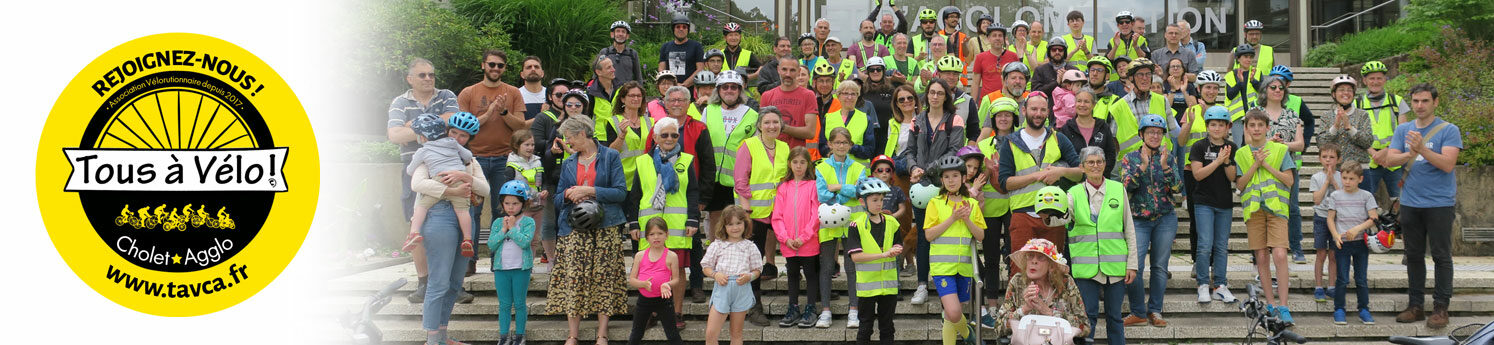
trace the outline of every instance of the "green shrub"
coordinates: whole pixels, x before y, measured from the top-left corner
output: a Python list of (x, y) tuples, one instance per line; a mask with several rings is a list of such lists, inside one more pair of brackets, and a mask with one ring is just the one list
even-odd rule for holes
[(1339, 42), (1320, 45), (1309, 51), (1305, 63), (1311, 66), (1321, 67), (1351, 65), (1406, 53), (1439, 38), (1440, 22), (1401, 20), (1395, 24), (1380, 28), (1368, 30), (1342, 37)]
[(1403, 88), (1425, 82), (1437, 87), (1439, 94), (1437, 114), (1446, 120), (1459, 126), (1462, 131), (1464, 148), (1459, 158), (1459, 163), (1474, 166), (1485, 166), (1494, 165), (1494, 118), (1487, 115), (1490, 105), (1494, 103), (1494, 70), (1483, 66), (1489, 61), (1494, 60), (1494, 52), (1487, 43), (1469, 38), (1462, 29), (1446, 28), (1436, 42), (1442, 43), (1418, 49), (1412, 54), (1425, 60), (1429, 66), (1440, 66), (1409, 75), (1404, 78), (1395, 78), (1388, 89), (1407, 96)]
[(1478, 40), (1489, 40), (1494, 37), (1494, 2), (1486, 0), (1412, 0), (1406, 10), (1410, 19), (1430, 22), (1445, 21), (1450, 23), (1452, 27), (1460, 28), (1469, 34), (1471, 38)]
[[(612, 42), (608, 33), (611, 23), (626, 17), (620, 6), (614, 0), (458, 0), (452, 3), (456, 11), (466, 17), (467, 22), (495, 25), (514, 35), (513, 47), (517, 50), (540, 57), (543, 62), (548, 77), (580, 78), (591, 74), (590, 64), (597, 56), (599, 50)], [(522, 55), (516, 58), (514, 52), (510, 51), (511, 60), (522, 60)], [(509, 74), (515, 74), (518, 68), (508, 68)]]
[[(420, 57), (431, 60), (437, 72), (437, 88), (458, 89), (477, 82), (481, 77), (482, 51), (489, 49), (507, 49), (512, 55), (508, 32), (492, 24), (478, 26), (455, 12), (427, 0), (382, 0), (363, 4), (361, 9), (364, 27), (368, 30), (368, 47), (354, 51), (358, 59), (372, 68), (372, 74), (403, 77), (412, 58)], [(405, 85), (403, 78), (395, 83)], [(388, 99), (391, 95), (381, 95), (381, 98)]]
[(1335, 65), (1334, 59), (1338, 57), (1337, 49), (1339, 45), (1334, 42), (1329, 42), (1317, 46), (1308, 51), (1303, 62), (1306, 66), (1313, 67), (1331, 67)]
[(398, 146), (386, 140), (372, 141), (361, 141), (351, 142), (345, 144), (345, 151), (349, 156), (345, 157), (349, 162), (364, 163), (400, 163), (400, 150)]

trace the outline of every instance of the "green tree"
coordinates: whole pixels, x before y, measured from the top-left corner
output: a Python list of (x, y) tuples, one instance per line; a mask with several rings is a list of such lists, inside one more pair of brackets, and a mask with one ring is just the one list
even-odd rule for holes
[(367, 47), (354, 53), (377, 74), (396, 79), (398, 85), (403, 85), (403, 77), (412, 58), (419, 57), (431, 60), (437, 72), (437, 88), (458, 89), (477, 82), (482, 77), (480, 67), (483, 51), (490, 49), (508, 50), (511, 57), (519, 54), (511, 48), (508, 33), (495, 24), (476, 26), (473, 22), (449, 9), (427, 0), (382, 0), (364, 4), (362, 9), (368, 34)]
[(1494, 37), (1494, 2), (1487, 0), (1412, 0), (1407, 9), (1410, 19), (1438, 22), (1445, 21), (1452, 23), (1452, 27), (1462, 28), (1472, 39), (1483, 40), (1489, 40)]
[[(591, 74), (590, 63), (596, 58), (599, 50), (612, 42), (608, 32), (612, 22), (626, 18), (620, 5), (614, 1), (604, 0), (458, 0), (453, 2), (454, 9), (472, 23), (484, 23), (497, 26), (514, 35), (513, 48), (536, 56), (542, 59), (548, 77), (589, 78)], [(514, 58), (514, 53), (510, 52), (511, 59), (518, 60), (523, 57)]]

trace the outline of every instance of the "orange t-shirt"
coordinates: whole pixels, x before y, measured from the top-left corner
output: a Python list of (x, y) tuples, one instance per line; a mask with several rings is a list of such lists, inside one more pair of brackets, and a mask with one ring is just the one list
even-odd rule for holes
[[(506, 156), (513, 150), (510, 144), (513, 131), (529, 129), (524, 120), (525, 105), (518, 88), (501, 82), (497, 87), (487, 87), (480, 82), (460, 90), (457, 99), (459, 109), (473, 114), (482, 120), (477, 135), (473, 136), (467, 144), (475, 156)], [(502, 94), (508, 104), (483, 119), (489, 105)], [(499, 115), (505, 107), (508, 111), (508, 115)]]

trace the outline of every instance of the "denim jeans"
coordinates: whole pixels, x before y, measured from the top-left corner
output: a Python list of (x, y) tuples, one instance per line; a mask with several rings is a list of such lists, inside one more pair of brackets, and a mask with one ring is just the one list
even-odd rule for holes
[(1231, 230), (1232, 214), (1232, 208), (1216, 208), (1208, 205), (1196, 204), (1195, 216), (1199, 225), (1196, 231), (1199, 240), (1195, 260), (1195, 269), (1197, 285), (1204, 285), (1217, 286), (1226, 284), (1228, 243)]
[(1448, 305), (1453, 292), (1453, 268), (1450, 250), (1451, 242), (1451, 226), (1456, 215), (1453, 207), (1418, 208), (1402, 205), (1400, 213), (1408, 279), (1410, 283), (1408, 290), (1408, 304), (1412, 306), (1424, 306), (1426, 275), (1425, 257), (1428, 253), (1432, 256), (1435, 272), (1435, 286), (1433, 291), (1434, 305)]
[[(478, 162), (489, 184), (490, 190), (489, 196), (495, 196), (499, 195), (499, 191), (504, 183), (513, 179), (513, 176), (508, 176), (507, 155), (502, 156), (479, 156), (475, 158)], [(500, 202), (486, 202), (492, 215), (501, 215)], [(479, 228), (486, 230), (490, 226), (479, 226)], [(478, 210), (480, 215), (481, 208), (473, 207)]]
[[(1130, 299), (1130, 308), (1133, 316), (1144, 317), (1150, 312), (1161, 313), (1168, 275), (1168, 261), (1178, 227), (1178, 223), (1176, 213), (1169, 213), (1154, 220), (1134, 219), (1135, 235), (1138, 247), (1138, 268), (1137, 277), (1127, 288)], [(1144, 277), (1148, 267), (1147, 260), (1149, 255), (1151, 260), (1150, 273), (1150, 289), (1146, 289)]]
[[(1102, 284), (1092, 279), (1073, 279), (1080, 291), (1088, 318), (1092, 330), (1098, 328), (1097, 319), (1099, 315), (1100, 301), (1104, 302), (1108, 343), (1112, 345), (1125, 345), (1125, 331), (1122, 321), (1122, 305), (1126, 295), (1127, 285), (1121, 282), (1109, 284)], [(1092, 331), (1087, 338), (1090, 344), (1094, 343), (1095, 336)]]
[(1367, 283), (1367, 265), (1368, 249), (1364, 240), (1342, 242), (1343, 246), (1336, 251), (1337, 267), (1337, 279), (1335, 288), (1334, 303), (1335, 309), (1344, 309), (1346, 302), (1346, 288), (1352, 263), (1353, 276), (1358, 300), (1357, 308), (1361, 310), (1368, 309), (1369, 297), (1369, 289)]
[[(457, 297), (462, 291), (461, 285), (466, 271), (469, 258), (460, 255), (459, 245), (462, 237), (457, 218), (450, 203), (443, 200), (431, 207), (420, 231), (423, 238), (429, 275), (423, 309), (422, 327), (430, 332), (448, 324)], [(469, 208), (473, 212), (477, 212), (478, 208)]]
[(1365, 169), (1364, 179), (1360, 182), (1360, 188), (1365, 190), (1372, 194), (1377, 193), (1379, 185), (1383, 181), (1387, 189), (1387, 195), (1392, 198), (1396, 198), (1400, 196), (1401, 188), (1400, 183), (1403, 177), (1401, 170), (1392, 171), (1384, 167)]
[(1294, 181), (1289, 192), (1289, 215), (1287, 223), (1288, 227), (1288, 235), (1290, 255), (1297, 255), (1302, 253), (1301, 243), (1303, 238), (1302, 231), (1302, 224), (1301, 205), (1299, 202), (1300, 186), (1299, 184), (1301, 179), (1299, 174), (1293, 174)]

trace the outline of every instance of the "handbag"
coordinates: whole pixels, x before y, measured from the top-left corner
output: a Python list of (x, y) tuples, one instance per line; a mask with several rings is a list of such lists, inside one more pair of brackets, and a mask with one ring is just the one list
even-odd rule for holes
[(1011, 345), (1041, 345), (1045, 344), (1058, 345), (1072, 345), (1077, 330), (1066, 320), (1058, 317), (1039, 315), (1027, 315), (1022, 317), (1012, 332)]

